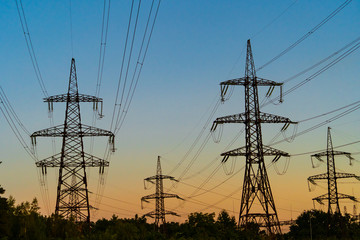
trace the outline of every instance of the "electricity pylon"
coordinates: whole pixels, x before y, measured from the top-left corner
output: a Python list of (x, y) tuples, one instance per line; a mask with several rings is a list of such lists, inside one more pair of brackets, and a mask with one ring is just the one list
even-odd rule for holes
[(68, 93), (44, 98), (44, 102), (48, 102), (49, 111), (53, 111), (53, 102), (66, 102), (65, 120), (63, 125), (56, 126), (35, 132), (31, 135), (32, 143), (36, 145), (36, 137), (62, 137), (62, 145), (61, 152), (55, 155), (40, 161), (36, 161), (36, 166), (42, 168), (42, 174), (47, 174), (47, 167), (58, 167), (59, 169), (55, 214), (80, 222), (90, 222), (90, 207), (88, 195), (88, 187), (86, 171), (86, 167), (99, 167), (99, 174), (104, 174), (104, 168), (109, 166), (109, 162), (84, 152), (83, 137), (103, 136), (107, 136), (114, 152), (114, 134), (109, 131), (86, 125), (81, 123), (80, 106), (80, 102), (93, 102), (94, 110), (98, 111), (98, 103), (102, 104), (102, 99), (97, 97), (78, 93), (78, 87), (75, 62), (72, 58), (68, 89)]
[(141, 204), (143, 201), (148, 202), (149, 199), (155, 199), (155, 211), (152, 211), (144, 215), (150, 217), (155, 218), (155, 228), (159, 231), (164, 231), (165, 225), (165, 215), (171, 215), (180, 216), (176, 213), (171, 211), (165, 210), (164, 199), (167, 198), (177, 198), (183, 200), (182, 198), (175, 194), (164, 193), (163, 188), (163, 179), (169, 179), (174, 181), (178, 181), (174, 177), (165, 175), (162, 175), (160, 160), (160, 156), (158, 156), (157, 165), (157, 171), (155, 176), (149, 177), (144, 179), (144, 183), (149, 182), (156, 185), (156, 190), (155, 194), (148, 195), (141, 198)]
[[(240, 114), (233, 115), (217, 118), (214, 122), (211, 131), (215, 130), (218, 124), (231, 123), (244, 123), (246, 132), (245, 141), (246, 139), (246, 146), (220, 154), (224, 157), (222, 162), (226, 162), (230, 156), (246, 156), (246, 161), (244, 178), (240, 210), (238, 226), (246, 228), (249, 223), (255, 223), (266, 228), (269, 234), (280, 234), (281, 232), (279, 221), (264, 161), (264, 156), (275, 156), (272, 162), (276, 162), (281, 156), (289, 156), (289, 154), (262, 144), (261, 123), (284, 123), (283, 131), (291, 124), (296, 123), (287, 118), (266, 113), (260, 112), (258, 96), (258, 86), (270, 86), (270, 92), (276, 86), (280, 86), (283, 84), (257, 77), (251, 48), (250, 39), (247, 42), (247, 51), (245, 73), (245, 77), (230, 80), (220, 83), (221, 89), (221, 98), (223, 99), (230, 85), (241, 85), (245, 87), (245, 112)], [(253, 205), (256, 200), (262, 208), (260, 212), (254, 209)]]
[(308, 181), (313, 184), (316, 184), (315, 180), (327, 180), (328, 188), (328, 193), (319, 196), (312, 199), (324, 205), (323, 200), (328, 200), (328, 214), (336, 213), (340, 213), (339, 199), (349, 199), (353, 201), (357, 201), (355, 197), (349, 195), (338, 193), (337, 184), (337, 179), (342, 178), (355, 178), (360, 181), (360, 177), (354, 174), (346, 173), (337, 173), (335, 166), (335, 155), (344, 155), (349, 158), (351, 163), (352, 158), (350, 153), (346, 152), (338, 151), (334, 151), (333, 147), (332, 142), (330, 127), (328, 127), (327, 136), (327, 150), (324, 152), (318, 153), (311, 156), (323, 162), (322, 157), (326, 156), (327, 160), (327, 173), (320, 174), (308, 177)]

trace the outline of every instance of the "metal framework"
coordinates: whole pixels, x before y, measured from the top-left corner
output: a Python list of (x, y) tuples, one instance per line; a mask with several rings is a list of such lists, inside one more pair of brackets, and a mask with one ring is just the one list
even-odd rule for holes
[[(243, 186), (239, 218), (239, 227), (246, 228), (248, 223), (253, 222), (266, 229), (269, 234), (281, 234), (280, 225), (264, 161), (264, 156), (274, 156), (273, 162), (275, 162), (282, 156), (289, 156), (289, 154), (279, 150), (263, 145), (262, 140), (261, 123), (283, 123), (285, 124), (282, 130), (286, 129), (289, 125), (296, 123), (287, 118), (266, 113), (260, 112), (258, 96), (258, 86), (270, 86), (269, 92), (273, 90), (275, 86), (282, 86), (282, 83), (278, 83), (273, 81), (257, 77), (251, 48), (250, 40), (247, 41), (247, 51), (245, 73), (245, 77), (226, 81), (220, 83), (221, 89), (221, 99), (223, 100), (229, 86), (234, 85), (240, 85), (245, 87), (245, 112), (240, 114), (233, 115), (217, 118), (214, 122), (211, 131), (215, 131), (217, 125), (227, 123), (244, 123), (246, 131), (246, 146), (220, 154), (224, 157), (222, 161), (226, 162), (230, 156), (246, 156), (246, 162)], [(255, 211), (253, 206), (254, 202), (258, 202), (263, 210), (259, 212)]]
[(94, 102), (94, 110), (98, 111), (98, 103), (102, 103), (102, 99), (94, 96), (84, 95), (78, 93), (78, 87), (75, 63), (75, 59), (72, 59), (71, 64), (68, 90), (68, 94), (57, 95), (44, 98), (44, 102), (47, 102), (49, 106), (49, 111), (53, 111), (53, 102), (66, 102), (65, 120), (63, 125), (53, 127), (35, 132), (31, 135), (32, 142), (35, 146), (37, 137), (62, 137), (62, 145), (61, 152), (55, 155), (40, 161), (36, 161), (36, 166), (42, 168), (42, 173), (47, 175), (47, 167), (58, 167), (59, 171), (57, 191), (57, 197), (55, 210), (55, 214), (67, 218), (72, 219), (78, 222), (90, 222), (90, 207), (88, 193), (88, 187), (86, 171), (86, 167), (99, 167), (99, 174), (104, 174), (104, 167), (109, 166), (109, 162), (84, 152), (83, 137), (104, 136), (108, 136), (112, 151), (114, 151), (114, 134), (109, 131), (81, 124), (80, 106), (80, 102)]
[(354, 174), (346, 173), (337, 173), (335, 166), (335, 155), (343, 155), (352, 160), (351, 154), (347, 152), (338, 151), (334, 151), (333, 148), (330, 127), (328, 127), (327, 136), (327, 150), (324, 152), (318, 153), (311, 156), (319, 160), (319, 161), (323, 161), (322, 157), (326, 156), (327, 160), (327, 173), (320, 174), (311, 176), (307, 179), (311, 184), (316, 184), (315, 180), (327, 180), (328, 188), (328, 193), (319, 196), (312, 199), (324, 205), (323, 201), (326, 200), (328, 201), (328, 214), (336, 213), (340, 213), (339, 199), (349, 199), (353, 201), (357, 201), (355, 197), (346, 194), (338, 193), (337, 184), (337, 179), (346, 178), (355, 178), (360, 181), (360, 177)]
[(164, 232), (165, 226), (165, 215), (171, 215), (180, 216), (176, 213), (171, 211), (165, 210), (164, 199), (167, 198), (175, 198), (185, 200), (175, 194), (164, 193), (163, 188), (163, 179), (169, 179), (174, 181), (178, 181), (174, 177), (165, 175), (162, 175), (162, 171), (160, 161), (160, 156), (158, 156), (157, 165), (157, 171), (155, 176), (149, 177), (144, 179), (144, 183), (149, 182), (156, 185), (156, 190), (155, 194), (148, 195), (141, 198), (141, 203), (146, 202), (151, 199), (155, 199), (155, 211), (152, 211), (144, 215), (150, 217), (155, 218), (155, 227), (159, 232)]

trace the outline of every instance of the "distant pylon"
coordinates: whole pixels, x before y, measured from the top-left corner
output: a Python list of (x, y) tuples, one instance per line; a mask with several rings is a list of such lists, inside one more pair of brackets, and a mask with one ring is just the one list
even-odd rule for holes
[(177, 198), (183, 200), (182, 198), (175, 194), (164, 193), (163, 190), (163, 179), (169, 179), (175, 181), (177, 181), (174, 177), (165, 175), (162, 175), (162, 173), (160, 161), (160, 156), (158, 156), (157, 165), (157, 171), (155, 176), (149, 177), (144, 179), (144, 185), (146, 181), (156, 185), (156, 190), (155, 194), (148, 195), (141, 198), (141, 204), (143, 201), (148, 202), (150, 202), (147, 200), (151, 199), (155, 199), (155, 211), (151, 211), (143, 216), (148, 216), (156, 219), (154, 223), (156, 229), (163, 232), (165, 227), (165, 215), (169, 214), (172, 215), (179, 216), (177, 213), (170, 211), (165, 210), (164, 199), (167, 198)]
[(57, 191), (57, 197), (55, 210), (55, 214), (68, 218), (73, 219), (78, 222), (90, 222), (90, 207), (88, 195), (88, 187), (86, 171), (86, 167), (99, 167), (99, 174), (104, 174), (104, 167), (109, 167), (109, 162), (84, 152), (83, 137), (102, 136), (108, 136), (113, 151), (114, 135), (112, 132), (94, 127), (85, 125), (81, 123), (80, 106), (80, 102), (92, 102), (95, 110), (97, 111), (98, 103), (102, 104), (102, 99), (97, 97), (78, 93), (78, 88), (75, 61), (76, 60), (72, 59), (69, 80), (68, 93), (44, 98), (44, 102), (48, 102), (49, 111), (53, 111), (53, 102), (66, 102), (65, 120), (64, 124), (35, 132), (31, 135), (32, 143), (36, 145), (36, 137), (62, 137), (62, 148), (60, 153), (40, 161), (36, 162), (37, 167), (42, 168), (42, 174), (47, 174), (47, 167), (59, 167), (59, 171)]
[[(289, 154), (279, 150), (263, 145), (262, 140), (261, 123), (285, 123), (283, 130), (287, 128), (289, 124), (296, 123), (287, 118), (266, 113), (260, 112), (258, 96), (258, 86), (270, 86), (269, 93), (272, 92), (275, 86), (280, 86), (283, 84), (257, 77), (251, 48), (250, 39), (247, 42), (247, 51), (245, 73), (245, 77), (230, 80), (220, 83), (221, 89), (221, 99), (224, 100), (224, 97), (230, 85), (241, 85), (245, 87), (245, 113), (233, 115), (217, 118), (214, 122), (211, 131), (215, 130), (218, 124), (231, 123), (244, 123), (246, 132), (246, 146), (220, 154), (224, 157), (222, 162), (226, 162), (230, 156), (246, 156), (246, 161), (244, 179), (240, 209), (239, 220), (239, 226), (246, 228), (248, 224), (252, 222), (266, 228), (269, 234), (280, 234), (281, 232), (279, 221), (264, 161), (264, 156), (275, 156), (272, 162), (276, 162), (281, 156), (289, 156)], [(256, 200), (262, 208), (260, 212), (254, 209), (253, 204)]]
[(311, 157), (314, 157), (320, 161), (323, 161), (322, 157), (327, 157), (327, 173), (320, 174), (308, 177), (308, 181), (313, 184), (316, 184), (315, 180), (322, 180), (326, 179), (328, 187), (328, 193), (319, 196), (312, 199), (324, 205), (323, 200), (328, 200), (328, 213), (331, 214), (336, 212), (340, 214), (339, 199), (349, 199), (355, 201), (357, 200), (354, 196), (338, 193), (337, 184), (337, 179), (342, 178), (351, 178), (353, 177), (360, 181), (360, 177), (354, 174), (346, 173), (337, 173), (335, 166), (335, 155), (344, 155), (351, 160), (353, 159), (350, 153), (346, 152), (338, 151), (334, 151), (333, 148), (330, 127), (328, 127), (327, 136), (327, 151), (323, 152), (312, 155)]

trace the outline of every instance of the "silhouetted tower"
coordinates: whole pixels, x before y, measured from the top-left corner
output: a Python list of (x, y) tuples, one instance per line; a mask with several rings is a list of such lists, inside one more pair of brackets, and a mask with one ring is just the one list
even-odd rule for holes
[[(280, 86), (283, 84), (257, 77), (251, 48), (250, 40), (247, 41), (247, 51), (245, 73), (245, 77), (230, 80), (220, 83), (221, 89), (221, 96), (222, 101), (230, 85), (241, 85), (245, 87), (245, 113), (233, 115), (217, 118), (214, 122), (211, 131), (215, 130), (218, 124), (231, 123), (244, 123), (246, 132), (245, 141), (246, 139), (246, 146), (220, 154), (224, 157), (222, 162), (226, 162), (230, 156), (246, 156), (246, 161), (244, 179), (240, 209), (239, 220), (239, 226), (246, 228), (248, 223), (254, 222), (267, 229), (269, 234), (276, 234), (281, 233), (280, 226), (276, 209), (264, 161), (264, 156), (275, 156), (273, 162), (277, 161), (281, 156), (289, 156), (289, 154), (279, 150), (263, 145), (262, 140), (261, 123), (285, 123), (283, 130), (293, 122), (287, 118), (266, 113), (260, 112), (258, 96), (258, 86), (270, 86), (271, 90), (276, 86)], [(255, 211), (253, 205), (256, 200), (262, 208), (260, 211)]]
[(322, 157), (326, 156), (327, 160), (327, 173), (320, 174), (309, 177), (308, 181), (313, 184), (316, 184), (315, 180), (327, 180), (328, 188), (328, 193), (327, 193), (312, 199), (324, 205), (323, 200), (328, 200), (328, 213), (331, 214), (336, 212), (340, 214), (339, 199), (348, 199), (356, 201), (355, 197), (349, 195), (338, 193), (337, 186), (337, 179), (342, 178), (351, 178), (353, 177), (360, 181), (360, 178), (354, 174), (346, 173), (337, 173), (335, 166), (335, 155), (344, 155), (350, 159), (350, 164), (352, 159), (351, 154), (347, 152), (337, 151), (333, 150), (332, 140), (330, 131), (330, 127), (328, 127), (327, 136), (327, 151), (323, 152), (312, 155), (311, 157), (314, 157), (320, 161), (323, 161)]
[(165, 210), (164, 201), (165, 198), (177, 198), (183, 200), (182, 198), (175, 194), (164, 193), (163, 188), (163, 179), (169, 179), (175, 181), (177, 181), (174, 177), (165, 175), (162, 175), (162, 173), (160, 161), (160, 156), (158, 156), (157, 165), (157, 171), (155, 176), (149, 177), (145, 179), (144, 180), (144, 185), (146, 181), (156, 185), (156, 190), (155, 194), (148, 195), (141, 198), (141, 204), (143, 201), (148, 202), (150, 202), (147, 200), (151, 199), (155, 199), (155, 211), (151, 211), (143, 216), (148, 216), (154, 218), (155, 218), (155, 228), (159, 231), (164, 231), (165, 223), (165, 215), (169, 214), (171, 215), (180, 216), (174, 212)]
[(84, 152), (83, 137), (102, 136), (108, 136), (113, 150), (114, 136), (112, 132), (94, 127), (85, 125), (81, 123), (80, 106), (80, 102), (92, 102), (95, 110), (97, 111), (99, 102), (102, 106), (102, 99), (94, 96), (79, 94), (76, 73), (75, 60), (72, 58), (69, 81), (68, 93), (44, 98), (44, 102), (48, 102), (49, 111), (53, 111), (53, 102), (66, 102), (65, 120), (63, 125), (56, 126), (35, 132), (31, 136), (33, 144), (36, 144), (36, 137), (62, 137), (62, 145), (61, 152), (55, 155), (40, 161), (36, 162), (37, 167), (41, 167), (43, 175), (47, 173), (47, 167), (59, 167), (59, 171), (55, 214), (67, 218), (71, 218), (78, 222), (83, 221), (90, 222), (90, 207), (88, 195), (88, 188), (86, 170), (87, 167), (99, 167), (99, 174), (104, 174), (104, 167), (109, 167), (109, 162)]

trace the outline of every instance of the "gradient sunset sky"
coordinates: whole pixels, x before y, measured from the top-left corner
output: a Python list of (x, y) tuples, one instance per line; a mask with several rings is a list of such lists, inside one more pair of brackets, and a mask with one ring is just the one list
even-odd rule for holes
[[(92, 220), (116, 214), (120, 217), (133, 217), (135, 213), (141, 215), (154, 209), (154, 203), (147, 203), (141, 210), (140, 197), (154, 192), (156, 188), (144, 189), (143, 179), (155, 174), (157, 156), (161, 155), (163, 173), (179, 178), (193, 159), (193, 164), (175, 187), (165, 182), (166, 190), (186, 198), (185, 202), (173, 199), (166, 200), (165, 207), (179, 213), (181, 217), (168, 217), (168, 221), (183, 221), (189, 213), (196, 211), (211, 212), (225, 209), (238, 218), (245, 160), (239, 157), (235, 160), (234, 175), (226, 175), (220, 164), (220, 154), (243, 128), (242, 124), (224, 124), (221, 142), (215, 144), (209, 133), (211, 125), (205, 125), (219, 96), (219, 82), (244, 76), (246, 40), (251, 39), (255, 65), (260, 67), (305, 35), (345, 1), (326, 0), (270, 1), (162, 0), (148, 52), (134, 97), (124, 124), (116, 137), (116, 152), (112, 155), (100, 204), (95, 204), (98, 184), (98, 169), (89, 170), (90, 201), (98, 210), (92, 212)], [(71, 48), (70, 1), (35, 1), (23, 0), (23, 6), (39, 66), (49, 95), (66, 93), (71, 59), (75, 58), (80, 93), (94, 95), (96, 86), (102, 21), (103, 1), (71, 0), (73, 54)], [(15, 1), (2, 1), (0, 5), (0, 83), (20, 119), (30, 132), (49, 127), (48, 111), (30, 60), (16, 7)], [(296, 90), (285, 96), (282, 105), (266, 105), (261, 111), (288, 117), (294, 121), (301, 121), (333, 110), (360, 100), (360, 53), (358, 49), (326, 71)], [(360, 0), (353, 0), (345, 8), (292, 50), (257, 73), (259, 77), (281, 82), (315, 64), (360, 37)], [(39, 198), (41, 213), (50, 214), (54, 211), (56, 193), (57, 169), (50, 169), (47, 176), (49, 200), (42, 198), (35, 163), (22, 148), (2, 115), (0, 119), (0, 183), (6, 190), (5, 196), (13, 195), (18, 202)], [(283, 175), (278, 175), (273, 164), (267, 169), (280, 221), (294, 218), (302, 211), (313, 207), (312, 198), (326, 193), (326, 182), (319, 184), (313, 192), (308, 191), (307, 177), (326, 172), (326, 164), (322, 163), (318, 168), (312, 168), (309, 154), (291, 157), (287, 172)], [(131, 2), (131, 0), (111, 1), (109, 28), (103, 77), (100, 94), (104, 101), (104, 118), (96, 123), (98, 128), (109, 129), (113, 111)], [(273, 146), (293, 155), (326, 149), (326, 127), (331, 126), (334, 147), (360, 140), (360, 113), (356, 111), (296, 138), (291, 142), (283, 142)], [(218, 117), (244, 112), (244, 88), (239, 86), (235, 88), (231, 98), (219, 107), (210, 122)], [(360, 155), (355, 154), (353, 165), (344, 157), (335, 158), (338, 171), (360, 174)], [(352, 179), (338, 184), (339, 192), (360, 197), (359, 184)], [(39, 139), (36, 149), (40, 160), (53, 154), (49, 139)], [(264, 144), (268, 144), (280, 130), (281, 124), (262, 125)], [(290, 89), (323, 67), (326, 63), (284, 84), (283, 91)], [(296, 130), (300, 132), (328, 119), (340, 112), (300, 123)], [(54, 104), (54, 125), (62, 124), (64, 120), (65, 103)], [(82, 123), (90, 125), (92, 118), (92, 105), (85, 103), (81, 105)], [(106, 138), (95, 139), (94, 155), (103, 157), (106, 145)], [(143, 1), (139, 22), (144, 25), (151, 1)], [(354, 144), (337, 150), (360, 153), (360, 144)], [(341, 202), (341, 209), (352, 213), (353, 204), (346, 200)], [(243, 133), (228, 150), (245, 145)], [(139, 49), (143, 27), (138, 27), (139, 35), (134, 45), (134, 53)], [(286, 159), (280, 159), (277, 165), (280, 172), (286, 165)], [(188, 151), (205, 126), (204, 133), (193, 149)], [(194, 192), (199, 185), (215, 193)], [(260, 102), (264, 98), (268, 88), (262, 88), (259, 92)], [(207, 136), (211, 137), (197, 157), (195, 157)], [(203, 186), (201, 185), (217, 168), (210, 181)], [(294, 129), (291, 125), (285, 134), (290, 137)], [(56, 152), (60, 152), (61, 140), (57, 139)], [(274, 142), (284, 139), (281, 133)], [(86, 139), (85, 144), (88, 151), (90, 141)], [(279, 89), (274, 89), (273, 96), (277, 96)], [(225, 165), (231, 170), (231, 160)], [(214, 187), (231, 176), (224, 184)], [(317, 203), (316, 208), (327, 209)], [(24, 136), (30, 146), (30, 137)], [(181, 166), (172, 171), (181, 160)], [(270, 164), (271, 159), (266, 159), (266, 164)]]

